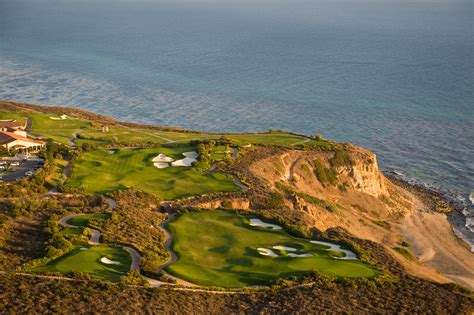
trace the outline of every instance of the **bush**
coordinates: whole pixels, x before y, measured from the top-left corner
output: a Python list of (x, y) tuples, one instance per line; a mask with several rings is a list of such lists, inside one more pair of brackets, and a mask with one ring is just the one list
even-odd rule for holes
[(324, 167), (324, 166), (320, 161), (316, 160), (314, 162), (313, 160), (315, 174), (318, 180), (325, 186), (328, 184), (333, 185), (337, 183), (337, 173), (335, 170)]
[(354, 165), (354, 163), (349, 153), (349, 152), (338, 149), (339, 150), (336, 150), (334, 155), (329, 161), (332, 167), (345, 167)]

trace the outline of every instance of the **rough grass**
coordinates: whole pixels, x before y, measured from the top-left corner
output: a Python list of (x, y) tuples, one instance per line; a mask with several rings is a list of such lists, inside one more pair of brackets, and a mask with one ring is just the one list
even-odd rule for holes
[[(101, 245), (97, 245), (95, 246), (78, 246), (68, 253), (54, 260), (43, 266), (36, 267), (33, 271), (39, 273), (61, 273), (65, 274), (73, 272), (78, 272), (85, 273), (95, 278), (103, 279), (113, 281), (119, 281), (120, 277), (124, 275), (129, 271), (131, 263), (131, 258), (127, 252), (120, 247)], [(120, 265), (107, 265), (100, 262), (101, 257), (106, 257), (111, 260), (120, 262)], [(87, 248), (87, 250), (80, 250), (80, 248)]]
[[(233, 287), (239, 287), (251, 285), (266, 285), (280, 277), (287, 277), (300, 274), (313, 269), (327, 275), (346, 277), (371, 277), (375, 275), (375, 271), (358, 261), (348, 261), (333, 259), (328, 251), (324, 250), (324, 246), (312, 244), (308, 240), (294, 237), (282, 230), (274, 231), (259, 227), (251, 227), (248, 223), (248, 219), (255, 216), (250, 215), (244, 216), (231, 212), (219, 210), (187, 213), (181, 215), (174, 221), (169, 223), (168, 227), (175, 238), (173, 249), (179, 256), (178, 261), (167, 268), (168, 272), (194, 283), (206, 286)], [(310, 252), (314, 257), (302, 258), (278, 257), (277, 258), (261, 256), (256, 249), (260, 247), (271, 248), (276, 245), (282, 245), (297, 248), (299, 253)]]
[(71, 187), (81, 187), (90, 193), (104, 193), (129, 187), (133, 187), (153, 194), (167, 200), (215, 192), (223, 192), (238, 191), (239, 187), (234, 184), (231, 175), (220, 173), (202, 173), (191, 167), (171, 167), (164, 169), (156, 169), (151, 161), (159, 153), (166, 154), (176, 159), (183, 159), (182, 152), (196, 150), (192, 147), (181, 147), (179, 148), (126, 149), (117, 150), (115, 154), (110, 154), (105, 150), (97, 150), (84, 153), (81, 160), (77, 162), (74, 170), (75, 174), (65, 185)]

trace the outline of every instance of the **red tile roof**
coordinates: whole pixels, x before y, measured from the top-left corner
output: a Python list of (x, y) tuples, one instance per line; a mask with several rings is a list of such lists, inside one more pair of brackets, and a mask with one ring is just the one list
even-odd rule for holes
[(40, 144), (44, 144), (44, 142), (32, 140), (27, 138), (11, 132), (1, 131), (0, 132), (0, 145), (2, 145), (7, 144), (16, 140), (19, 140), (34, 143)]
[(11, 127), (9, 128), (18, 127), (23, 127), (24, 125), (24, 124), (18, 121), (15, 121), (10, 120), (6, 121), (0, 121), (0, 128), (4, 128)]

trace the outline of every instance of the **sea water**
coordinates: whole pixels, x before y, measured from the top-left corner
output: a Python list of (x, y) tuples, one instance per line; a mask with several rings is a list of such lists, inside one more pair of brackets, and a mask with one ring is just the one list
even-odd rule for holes
[[(349, 141), (376, 151), (382, 169), (401, 171), (408, 177), (433, 186), (454, 191), (455, 198), (463, 198), (467, 206), (469, 193), (474, 190), (474, 107), (472, 1), (458, 0), (340, 0), (221, 0), (0, 0), (0, 98), (45, 104), (75, 106), (126, 120), (176, 126), (205, 131), (246, 131), (284, 129), (307, 134), (320, 134), (339, 141)], [(473, 217), (472, 206), (460, 210), (457, 222), (465, 238), (474, 240), (474, 234), (467, 228), (464, 216)]]

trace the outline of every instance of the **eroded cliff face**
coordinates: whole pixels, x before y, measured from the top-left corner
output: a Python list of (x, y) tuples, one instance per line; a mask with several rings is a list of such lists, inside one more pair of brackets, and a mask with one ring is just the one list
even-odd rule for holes
[(315, 227), (323, 232), (330, 228), (341, 227), (358, 237), (375, 241), (396, 244), (404, 240), (397, 234), (395, 226), (399, 220), (414, 211), (414, 200), (406, 191), (387, 180), (379, 170), (376, 155), (370, 151), (350, 145), (345, 145), (337, 152), (285, 150), (277, 154), (271, 154), (265, 158), (256, 160), (248, 165), (248, 169), (252, 175), (264, 181), (272, 191), (283, 194), (286, 206), (294, 215), (303, 217), (307, 227)]
[(339, 175), (344, 177), (352, 188), (360, 192), (376, 197), (389, 196), (385, 177), (380, 173), (377, 162), (377, 158), (375, 154), (369, 151), (361, 149), (355, 149), (355, 148), (348, 151), (354, 163), (348, 166), (336, 167)]

